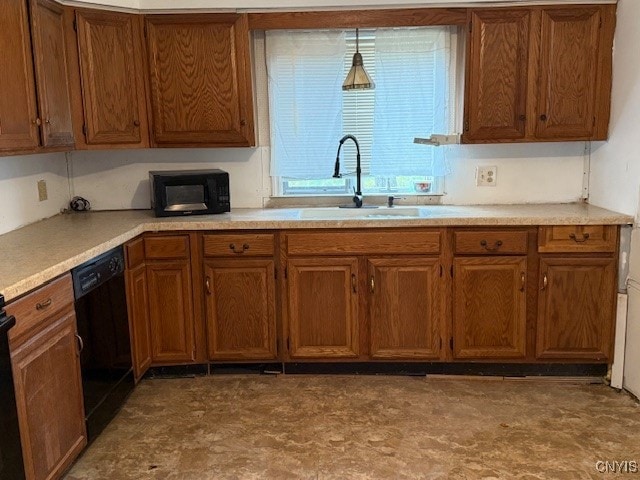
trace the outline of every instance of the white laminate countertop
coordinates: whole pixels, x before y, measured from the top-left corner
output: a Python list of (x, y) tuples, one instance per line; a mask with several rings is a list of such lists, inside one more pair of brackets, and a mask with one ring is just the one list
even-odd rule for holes
[(155, 218), (150, 210), (90, 212), (62, 214), (27, 226), (0, 236), (0, 293), (9, 301), (18, 297), (100, 254), (129, 240), (144, 232), (155, 231), (288, 229), (313, 228), (362, 228), (440, 226), (516, 226), (547, 225), (632, 224), (633, 217), (585, 204), (533, 204), (521, 205), (448, 206), (444, 205), (415, 207), (418, 215), (406, 217), (392, 215), (406, 206), (392, 212), (384, 209), (345, 212), (337, 209), (235, 209), (230, 213), (202, 216)]

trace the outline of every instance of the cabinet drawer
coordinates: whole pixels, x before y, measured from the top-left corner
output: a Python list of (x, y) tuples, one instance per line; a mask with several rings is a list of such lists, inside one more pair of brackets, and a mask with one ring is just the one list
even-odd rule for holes
[(159, 236), (145, 237), (144, 242), (145, 259), (166, 259), (189, 258), (189, 239), (188, 235), (175, 235), (173, 236)]
[(204, 256), (228, 257), (247, 256), (272, 256), (274, 253), (274, 234), (213, 234), (209, 235), (204, 235)]
[(7, 313), (16, 317), (16, 326), (8, 332), (12, 348), (14, 348), (27, 339), (32, 332), (39, 330), (43, 323), (55, 313), (64, 310), (72, 309), (74, 300), (71, 276), (68, 274), (6, 306)]
[(525, 254), (527, 251), (527, 231), (482, 231), (474, 232), (463, 231), (454, 233), (455, 245), (455, 254)]
[(325, 233), (289, 233), (286, 237), (288, 255), (363, 255), (406, 254), (439, 254), (441, 246), (441, 230), (419, 231), (395, 230), (397, 231), (367, 232), (354, 232), (350, 231)]
[(565, 252), (569, 253), (582, 252), (615, 252), (617, 240), (617, 226), (613, 225), (593, 225), (579, 226), (574, 225), (570, 226), (543, 226), (539, 228), (538, 243), (538, 251), (545, 253), (560, 253)]

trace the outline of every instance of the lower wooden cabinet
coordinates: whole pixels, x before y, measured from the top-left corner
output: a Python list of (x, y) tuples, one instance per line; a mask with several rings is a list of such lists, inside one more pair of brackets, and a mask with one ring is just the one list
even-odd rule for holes
[(610, 359), (611, 341), (615, 315), (616, 285), (616, 258), (594, 258), (544, 258), (540, 259), (540, 290), (538, 304), (537, 339), (536, 355), (540, 359), (576, 359), (601, 361)]
[(152, 341), (152, 363), (166, 363), (195, 362), (195, 336), (191, 273), (189, 260), (173, 260), (171, 261), (158, 261), (148, 262), (146, 268), (148, 284), (149, 313)]
[(354, 358), (359, 356), (358, 287), (358, 258), (347, 256), (345, 257), (309, 258), (296, 258), (287, 260), (288, 282), (287, 295), (288, 319), (289, 357), (293, 359)]
[(150, 328), (148, 303), (148, 286), (146, 270), (146, 265), (143, 263), (126, 272), (125, 279), (127, 291), (128, 312), (130, 325), (132, 352), (132, 360), (135, 380), (139, 381), (151, 365), (152, 359), (151, 333)]
[(34, 480), (58, 478), (71, 463), (87, 443), (85, 427), (83, 399), (75, 314), (70, 309), (43, 330), (12, 351), (12, 362), (25, 467), (27, 479)]
[(526, 257), (490, 256), (486, 257), (456, 258), (454, 262), (453, 321), (453, 355), (455, 359), (522, 358), (526, 355), (526, 282), (527, 264)]
[(389, 360), (400, 359), (439, 359), (441, 346), (440, 327), (442, 312), (440, 307), (441, 301), (441, 271), (439, 258), (430, 258), (368, 259), (370, 343), (370, 354), (372, 358)]
[(208, 353), (210, 360), (274, 360), (277, 356), (276, 342), (275, 281), (275, 265), (273, 259), (204, 259), (206, 321)]

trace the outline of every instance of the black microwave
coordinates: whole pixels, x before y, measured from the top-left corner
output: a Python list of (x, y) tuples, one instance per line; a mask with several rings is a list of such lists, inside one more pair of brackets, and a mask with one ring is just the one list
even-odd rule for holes
[(211, 214), (218, 214), (230, 211), (230, 201), (229, 178), (228, 173), (218, 169), (211, 170), (155, 171), (149, 171), (151, 194), (151, 205), (157, 217)]

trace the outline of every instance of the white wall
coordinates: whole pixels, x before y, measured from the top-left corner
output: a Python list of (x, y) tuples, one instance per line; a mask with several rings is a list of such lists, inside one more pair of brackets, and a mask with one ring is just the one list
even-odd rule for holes
[[(67, 207), (69, 202), (69, 189), (65, 157), (64, 153), (31, 155), (8, 157), (0, 157), (0, 234), (10, 231), (35, 221), (55, 215), (63, 208)], [(42, 179), (46, 181), (48, 193), (48, 200), (40, 202), (38, 198), (37, 182)]]
[[(629, 214), (638, 216), (640, 194), (640, 61), (637, 50), (640, 40), (640, 2), (636, 0), (620, 0), (618, 4), (616, 32), (615, 36), (612, 96), (612, 111), (609, 141), (605, 143), (594, 144), (591, 163), (590, 202), (594, 204)], [(640, 397), (640, 291), (637, 286), (640, 285), (640, 232), (637, 221), (632, 236), (632, 249), (630, 265), (630, 276), (636, 280), (636, 287), (629, 289), (629, 307), (624, 379), (625, 387)]]

